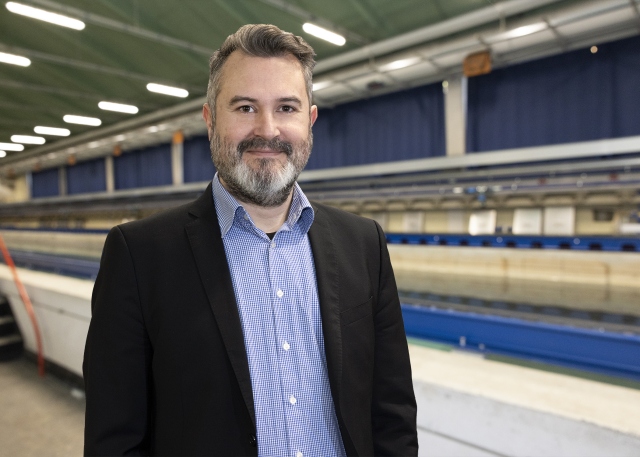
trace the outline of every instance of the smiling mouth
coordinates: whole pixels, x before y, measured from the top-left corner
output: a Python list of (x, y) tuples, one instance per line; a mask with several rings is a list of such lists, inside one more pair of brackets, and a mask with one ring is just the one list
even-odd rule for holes
[(242, 154), (248, 154), (251, 156), (262, 159), (276, 158), (282, 155), (286, 155), (285, 151), (271, 150), (247, 150)]
[(265, 140), (261, 138), (253, 137), (255, 138), (245, 139), (238, 144), (238, 151), (242, 154), (246, 152), (262, 157), (276, 156), (283, 153), (287, 155), (292, 155), (293, 149), (291, 144), (278, 138), (275, 138), (271, 140)]

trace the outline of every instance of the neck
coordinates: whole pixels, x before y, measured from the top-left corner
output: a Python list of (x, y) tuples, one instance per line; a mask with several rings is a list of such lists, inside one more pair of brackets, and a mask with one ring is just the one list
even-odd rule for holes
[[(293, 189), (292, 189), (287, 198), (281, 205), (274, 207), (267, 207), (261, 206), (248, 202), (244, 202), (234, 195), (234, 197), (240, 201), (244, 209), (250, 216), (255, 225), (260, 229), (266, 233), (277, 232), (286, 220), (288, 215), (292, 199)], [(220, 183), (229, 191), (228, 187), (221, 178)]]

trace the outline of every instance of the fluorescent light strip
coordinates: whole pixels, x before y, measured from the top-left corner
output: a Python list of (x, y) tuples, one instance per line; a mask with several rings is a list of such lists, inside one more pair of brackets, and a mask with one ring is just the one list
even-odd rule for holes
[(14, 2), (7, 2), (6, 7), (10, 12), (57, 25), (78, 30), (83, 30), (85, 27), (85, 23), (79, 20), (37, 8)]
[(137, 107), (132, 105), (123, 104), (104, 101), (100, 101), (98, 105), (100, 109), (131, 114), (135, 114), (139, 111)]
[(341, 46), (346, 43), (346, 39), (342, 36), (338, 34), (313, 24), (309, 23), (303, 24), (303, 29), (305, 32), (336, 45)]
[(489, 43), (495, 43), (506, 40), (523, 37), (529, 35), (539, 32), (548, 28), (547, 24), (543, 22), (539, 22), (520, 27), (504, 32), (499, 33), (495, 35), (483, 37), (484, 40)]
[(26, 67), (31, 64), (31, 60), (25, 57), (11, 54), (7, 53), (0, 52), (0, 62)]
[(41, 145), (46, 142), (45, 138), (36, 136), (22, 135), (11, 135), (11, 141), (15, 143), (26, 144), (32, 144)]
[(71, 132), (67, 129), (63, 128), (57, 128), (41, 126), (37, 126), (34, 128), (34, 132), (42, 135), (63, 136), (69, 136)]
[(313, 83), (312, 86), (312, 90), (315, 91), (321, 90), (330, 86), (333, 84), (332, 81), (320, 81), (322, 82)]
[(7, 153), (5, 151), (1, 150), (0, 151), (0, 158), (2, 158), (6, 157)]
[(146, 87), (149, 91), (162, 94), (167, 95), (183, 98), (187, 97), (189, 95), (188, 91), (183, 89), (164, 85), (153, 83), (149, 83)]
[(417, 64), (422, 60), (418, 57), (411, 57), (403, 59), (393, 61), (380, 67), (379, 66), (379, 70), (384, 72), (387, 71), (391, 71), (400, 69), (408, 67)]
[(13, 151), (23, 151), (25, 147), (21, 144), (15, 143), (0, 143), (0, 150)]
[(97, 118), (81, 116), (73, 115), (65, 115), (63, 118), (64, 121), (68, 123), (84, 125), (93, 126), (100, 126), (102, 122), (101, 120)]

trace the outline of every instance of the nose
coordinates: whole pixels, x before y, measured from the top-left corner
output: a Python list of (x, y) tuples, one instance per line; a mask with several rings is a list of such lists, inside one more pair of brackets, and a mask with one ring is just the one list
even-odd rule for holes
[(269, 140), (279, 136), (280, 134), (278, 123), (276, 118), (273, 113), (264, 111), (256, 117), (256, 123), (254, 127), (254, 135)]

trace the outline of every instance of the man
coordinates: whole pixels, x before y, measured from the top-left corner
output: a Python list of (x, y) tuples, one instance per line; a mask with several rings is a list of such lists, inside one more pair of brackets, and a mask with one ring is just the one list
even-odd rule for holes
[(229, 37), (212, 57), (207, 102), (202, 108), (218, 173), (203, 195), (191, 204), (113, 228), (106, 241), (92, 300), (93, 315), (86, 346), (84, 367), (87, 401), (85, 443), (86, 455), (248, 455), (277, 456), (417, 455), (416, 410), (406, 341), (396, 287), (382, 231), (375, 222), (322, 205), (310, 204), (295, 181), (307, 162), (312, 146), (311, 127), (318, 114), (311, 102), (312, 49), (300, 38), (269, 25), (246, 25)]

